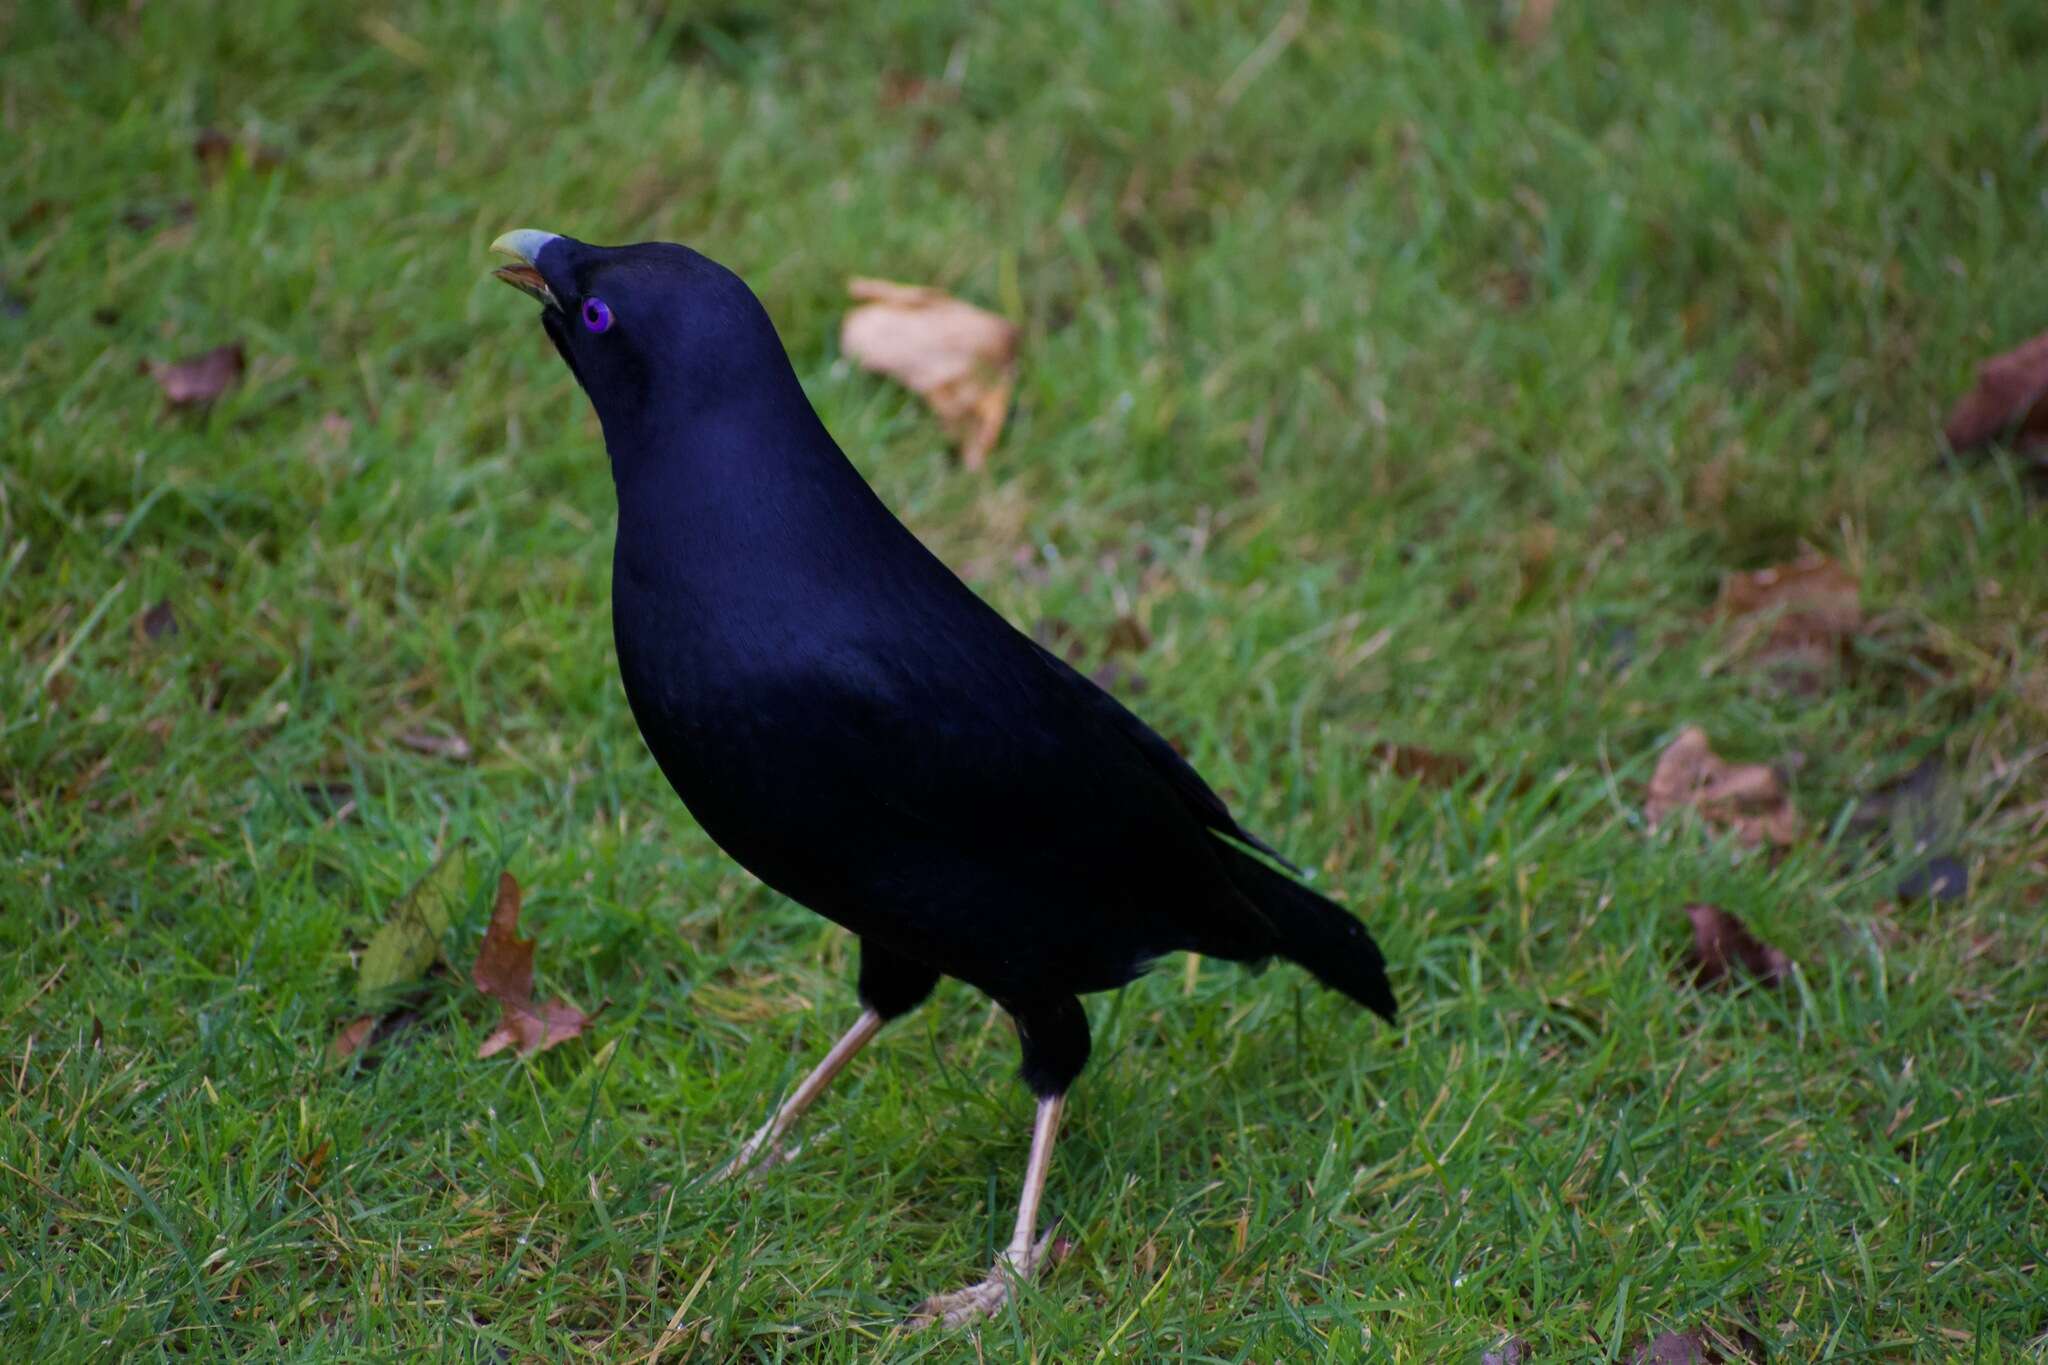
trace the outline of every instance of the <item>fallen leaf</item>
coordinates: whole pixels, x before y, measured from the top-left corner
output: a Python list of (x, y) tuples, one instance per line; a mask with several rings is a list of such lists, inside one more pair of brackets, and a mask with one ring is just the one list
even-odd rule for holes
[(479, 1047), (477, 1056), (484, 1059), (512, 1046), (522, 1058), (580, 1036), (592, 1017), (564, 1001), (532, 1001), (534, 941), (517, 937), (522, 892), (510, 873), (501, 874), (492, 915), (471, 974), (479, 992), (501, 1003), (501, 1021)]
[(171, 406), (186, 406), (210, 402), (240, 379), (246, 364), (243, 347), (235, 342), (177, 362), (144, 361), (143, 369), (156, 381)]
[(1691, 1333), (1662, 1333), (1643, 1344), (1630, 1357), (1631, 1365), (1704, 1365), (1711, 1359), (1704, 1342)]
[(1712, 826), (1732, 830), (1743, 845), (1753, 847), (1765, 841), (1784, 847), (1798, 838), (1801, 823), (1774, 771), (1761, 764), (1732, 765), (1714, 753), (1703, 730), (1689, 725), (1663, 753), (1651, 777), (1644, 812), (1650, 828), (1657, 829), (1674, 811), (1692, 806)]
[(330, 1045), (330, 1057), (337, 1062), (343, 1061), (361, 1050), (368, 1042), (378, 1022), (377, 1016), (365, 1014), (349, 1021), (339, 1030)]
[(1560, 535), (1555, 526), (1545, 522), (1538, 522), (1524, 529), (1518, 539), (1519, 578), (1516, 596), (1517, 603), (1525, 601), (1542, 587), (1550, 577)]
[(1639, 1346), (1629, 1356), (1630, 1365), (1761, 1365), (1767, 1354), (1762, 1340), (1746, 1329), (1738, 1329), (1732, 1337), (1721, 1331), (1697, 1330), (1662, 1333)]
[(1724, 575), (1714, 615), (1730, 625), (1733, 653), (1761, 665), (1791, 665), (1806, 672), (1824, 669), (1837, 661), (1841, 644), (1863, 625), (1859, 581), (1834, 561), (1809, 549), (1793, 562), (1751, 572)]
[(1537, 45), (1548, 34), (1556, 7), (1557, 0), (1521, 0), (1515, 16), (1513, 29), (1516, 42), (1525, 48)]
[(478, 1059), (487, 1058), (509, 1047), (515, 1048), (518, 1056), (526, 1057), (581, 1036), (591, 1017), (572, 1005), (561, 1001), (545, 1001), (538, 1004), (504, 1006), (500, 1025), (478, 1046)]
[(1533, 1358), (1533, 1354), (1525, 1340), (1519, 1337), (1508, 1337), (1497, 1350), (1483, 1353), (1480, 1365), (1527, 1365)]
[(138, 619), (137, 628), (144, 639), (153, 641), (179, 632), (180, 628), (172, 605), (168, 598), (160, 600), (145, 611)]
[(1958, 401), (1946, 419), (1944, 433), (1951, 449), (1960, 453), (1991, 444), (2011, 429), (2015, 450), (2048, 449), (2048, 333), (2042, 333), (2014, 349), (1982, 363), (1975, 387)]
[(441, 944), (464, 890), (467, 867), (467, 846), (458, 842), (393, 906), (391, 913), (366, 946), (359, 965), (357, 999), (366, 1009), (383, 1003), (393, 989), (410, 985), (420, 980), (441, 954)]
[(1004, 318), (934, 289), (877, 279), (850, 279), (847, 291), (859, 304), (848, 312), (841, 326), (841, 349), (865, 369), (892, 377), (925, 399), (960, 446), (964, 466), (979, 471), (1001, 435), (1015, 382), (1017, 327)]
[(324, 1169), (332, 1153), (333, 1140), (325, 1139), (299, 1162), (302, 1182), (308, 1190), (317, 1189), (324, 1175)]
[(501, 873), (492, 913), (471, 972), (473, 984), (485, 995), (504, 1003), (526, 1003), (531, 999), (535, 941), (518, 938), (517, 930), (522, 898), (520, 888), (510, 873)]
[(1410, 779), (1428, 787), (1452, 787), (1463, 779), (1470, 770), (1471, 762), (1463, 756), (1436, 751), (1415, 745), (1383, 741), (1372, 745), (1372, 754), (1385, 767), (1398, 776)]
[(1693, 930), (1694, 939), (1690, 960), (1694, 969), (1694, 983), (1702, 988), (1727, 981), (1736, 967), (1767, 985), (1778, 986), (1790, 978), (1791, 960), (1785, 953), (1758, 940), (1738, 917), (1716, 906), (1696, 902), (1684, 908)]
[(251, 139), (238, 139), (217, 128), (207, 127), (194, 138), (193, 154), (204, 168), (208, 179), (218, 179), (232, 163), (238, 148), (242, 151), (251, 170), (271, 170), (283, 161), (282, 154), (273, 148)]
[(341, 1063), (356, 1055), (366, 1053), (419, 1022), (422, 1016), (413, 1009), (403, 1009), (384, 1015), (362, 1015), (345, 1023), (330, 1043), (329, 1054), (332, 1062)]
[(423, 730), (412, 730), (399, 735), (399, 744), (421, 754), (446, 758), (456, 762), (468, 762), (473, 756), (473, 750), (468, 741), (460, 735), (435, 733)]
[(1112, 655), (1124, 652), (1141, 652), (1151, 645), (1151, 636), (1142, 623), (1130, 615), (1120, 615), (1111, 625), (1106, 635), (1104, 646), (1105, 653)]

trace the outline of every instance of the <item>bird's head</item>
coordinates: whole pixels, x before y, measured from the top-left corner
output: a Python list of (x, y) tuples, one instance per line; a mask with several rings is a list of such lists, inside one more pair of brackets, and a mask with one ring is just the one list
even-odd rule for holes
[(543, 328), (595, 407), (615, 458), (652, 440), (655, 433), (695, 422), (735, 402), (787, 397), (783, 390), (796, 382), (771, 321), (751, 291), (733, 272), (687, 247), (665, 242), (605, 248), (536, 229), (519, 229), (499, 236), (491, 248), (514, 259), (493, 274), (541, 302)]

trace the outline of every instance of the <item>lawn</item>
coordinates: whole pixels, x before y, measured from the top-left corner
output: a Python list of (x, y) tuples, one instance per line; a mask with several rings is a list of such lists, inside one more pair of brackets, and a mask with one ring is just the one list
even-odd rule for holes
[[(2048, 511), (2024, 459), (1942, 456), (1941, 417), (1982, 360), (2048, 327), (2048, 9), (2026, 2), (1582, 6), (1245, 3), (851, 4), (29, 3), (0, 6), (0, 1336), (17, 1359), (1469, 1360), (1520, 1337), (1534, 1360), (1624, 1360), (1657, 1333), (1698, 1332), (1738, 1359), (2030, 1361), (2048, 1352)], [(888, 1032), (825, 1099), (798, 1160), (739, 1188), (703, 1181), (854, 1014), (849, 941), (726, 861), (668, 793), (623, 704), (607, 621), (613, 499), (595, 421), (520, 297), (488, 280), (487, 242), (514, 226), (692, 243), (746, 275), (776, 318), (815, 404), (886, 500), (993, 604), (1099, 667), (1269, 838), (1364, 915), (1390, 956), (1405, 1014), (1391, 1030), (1298, 973), (1177, 960), (1091, 1009), (1096, 1057), (1074, 1092), (1048, 1198), (1068, 1254), (980, 1337), (901, 1332), (919, 1298), (979, 1275), (1009, 1227), (1032, 1111), (1003, 1018), (958, 985)], [(985, 472), (965, 471), (919, 400), (841, 357), (837, 328), (854, 274), (940, 285), (1022, 325), (1016, 408)], [(337, 1065), (363, 944), (439, 852), (466, 841), (471, 866), (448, 955), (388, 1038)], [(464, 975), (500, 869), (521, 882), (543, 990), (604, 1011), (584, 1037), (528, 1059), (475, 1056), (497, 1016)], [(1860, 584), (1858, 622), (1787, 678), (1713, 612), (1724, 576), (1791, 561), (1810, 545)], [(1687, 725), (1787, 781), (1798, 833), (1756, 850), (1695, 815), (1645, 819), (1656, 758)], [(1698, 987), (1687, 960), (1692, 903), (1724, 906), (1796, 964), (1784, 982)], [(239, 342), (248, 369), (216, 402), (172, 408), (141, 367)], [(1967, 871), (1962, 896), (1900, 894), (1933, 853)]]

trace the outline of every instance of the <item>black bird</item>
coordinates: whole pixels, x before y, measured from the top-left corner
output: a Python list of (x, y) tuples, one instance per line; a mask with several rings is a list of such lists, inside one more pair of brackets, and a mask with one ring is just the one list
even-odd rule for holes
[(811, 406), (765, 309), (737, 275), (685, 246), (655, 242), (607, 249), (542, 231), (514, 230), (492, 244), (519, 261), (495, 274), (541, 301), (543, 328), (597, 410), (620, 506), (612, 587), (614, 640), (626, 696), (648, 748), (692, 815), (724, 850), (769, 886), (858, 935), (860, 1018), (722, 1173), (736, 1173), (776, 1146), (795, 1118), (884, 1023), (916, 1007), (944, 974), (979, 987), (1013, 1016), (1037, 1113), (1013, 1241), (984, 1281), (921, 1305), (918, 1321), (962, 1322), (994, 1312), (1041, 1258), (1035, 1222), (1065, 1093), (1089, 1056), (1091, 1034), (1076, 995), (1119, 988), (1177, 949), (1243, 962), (1282, 955), (1391, 1021), (1396, 1007), (1379, 951), (1357, 918), (1278, 869), (1289, 865), (1240, 825), (1206, 782), (1142, 721), (979, 599), (893, 516), (842, 453)]

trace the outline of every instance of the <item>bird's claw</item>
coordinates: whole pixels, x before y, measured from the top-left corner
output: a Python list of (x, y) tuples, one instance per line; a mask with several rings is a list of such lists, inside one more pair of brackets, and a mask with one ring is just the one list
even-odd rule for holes
[(962, 1289), (928, 1298), (908, 1317), (907, 1324), (913, 1331), (936, 1326), (957, 1327), (991, 1318), (997, 1314), (1009, 1300), (1016, 1284), (1029, 1279), (1044, 1259), (1052, 1238), (1049, 1232), (1022, 1256), (1009, 1251), (1000, 1257), (986, 1279)]
[(828, 1127), (809, 1135), (810, 1141), (777, 1141), (770, 1144), (760, 1134), (748, 1140), (733, 1158), (709, 1177), (709, 1183), (724, 1183), (743, 1175), (751, 1179), (757, 1179), (768, 1171), (794, 1160), (816, 1141), (830, 1135), (836, 1128)]
[(766, 1172), (795, 1158), (802, 1150), (802, 1144), (788, 1144), (778, 1143), (764, 1150), (749, 1142), (734, 1157), (711, 1176), (711, 1183), (722, 1184), (743, 1176), (750, 1179), (757, 1179)]

